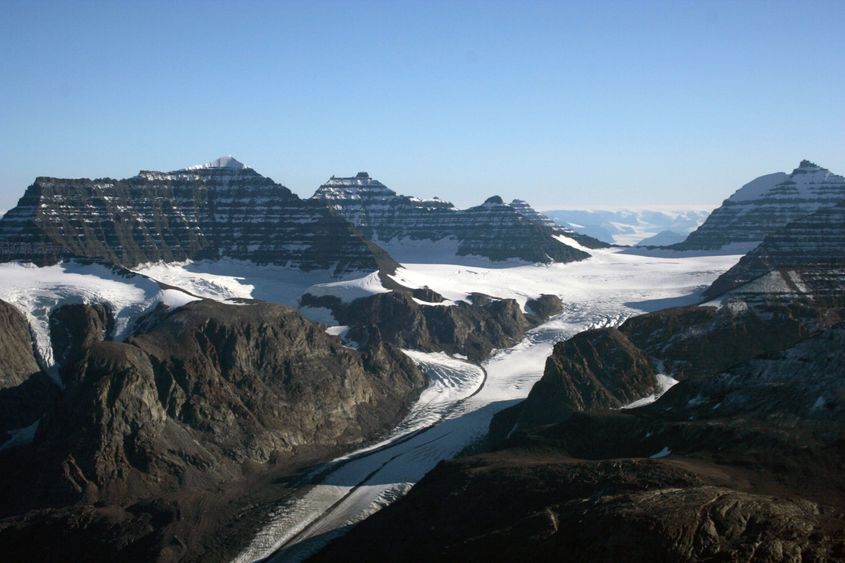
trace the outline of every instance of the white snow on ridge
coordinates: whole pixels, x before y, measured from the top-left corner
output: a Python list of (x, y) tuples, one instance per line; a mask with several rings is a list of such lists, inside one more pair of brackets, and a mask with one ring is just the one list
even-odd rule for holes
[(657, 388), (652, 395), (636, 400), (622, 407), (622, 409), (632, 409), (650, 404), (659, 399), (665, 392), (678, 383), (678, 380), (664, 374), (656, 374), (657, 384)]
[(764, 195), (773, 187), (788, 179), (788, 174), (781, 172), (777, 172), (759, 177), (744, 185), (732, 195), (728, 199), (735, 202), (742, 201), (756, 200)]
[(651, 459), (659, 459), (667, 457), (672, 453), (670, 449), (666, 446), (664, 446), (660, 451), (654, 454), (649, 457)]
[(28, 426), (10, 431), (11, 436), (0, 446), (0, 452), (10, 448), (24, 446), (33, 443), (41, 418), (40, 418)]
[(115, 318), (115, 328), (112, 337), (118, 340), (125, 338), (132, 329), (137, 318), (161, 301), (173, 309), (197, 299), (176, 289), (162, 290), (156, 282), (140, 275), (123, 275), (101, 265), (84, 265), (72, 262), (43, 267), (38, 267), (30, 263), (7, 262), (0, 264), (0, 299), (14, 305), (24, 314), (34, 335), (36, 347), (42, 365), (54, 379), (58, 381), (49, 333), (49, 316), (53, 309), (64, 304), (102, 304), (108, 306)]
[(350, 302), (356, 299), (390, 291), (382, 286), (378, 272), (374, 272), (364, 277), (350, 280), (322, 283), (310, 286), (304, 291), (318, 297), (323, 296), (332, 296), (337, 297), (344, 302)]
[[(306, 292), (316, 296), (334, 295), (345, 301), (389, 291), (381, 285), (377, 272), (360, 272), (347, 275), (339, 280), (331, 270), (317, 270), (306, 272), (298, 269), (275, 265), (260, 265), (247, 261), (225, 259), (166, 263), (162, 262), (139, 265), (134, 271), (169, 285), (182, 288), (197, 296), (222, 301), (253, 299), (284, 304), (295, 308), (299, 306), (299, 299)], [(330, 316), (315, 308), (304, 307), (299, 311), (316, 322), (331, 322)]]
[(159, 301), (165, 305), (171, 310), (174, 310), (191, 302), (201, 300), (201, 298), (194, 296), (177, 289), (163, 289), (158, 296)]
[(245, 165), (230, 155), (226, 155), (204, 164), (195, 165), (187, 167), (186, 170), (214, 169), (217, 168), (240, 169), (245, 168)]
[(13, 304), (25, 315), (35, 336), (37, 349), (41, 360), (48, 370), (54, 366), (53, 354), (49, 336), (49, 314), (56, 306), (72, 303), (102, 303), (108, 305), (114, 313), (116, 322), (115, 332), (117, 337), (122, 337), (135, 319), (151, 305), (159, 293), (158, 284), (139, 276), (125, 278), (100, 265), (81, 265), (73, 263), (44, 267), (12, 262), (0, 264), (0, 299)]
[(739, 255), (692, 256), (674, 251), (669, 258), (629, 253), (620, 249), (591, 249), (592, 257), (583, 261), (564, 264), (534, 265), (520, 265), (508, 268), (497, 268), (436, 264), (404, 264), (392, 278), (401, 284), (413, 288), (428, 287), (452, 301), (466, 300), (472, 291), (500, 298), (514, 298), (524, 308), (527, 301), (543, 294), (559, 295), (565, 305), (588, 304), (600, 310), (603, 302), (612, 302), (614, 308), (627, 308), (629, 313), (646, 312), (672, 305), (682, 305), (695, 303), (701, 290), (739, 260)]

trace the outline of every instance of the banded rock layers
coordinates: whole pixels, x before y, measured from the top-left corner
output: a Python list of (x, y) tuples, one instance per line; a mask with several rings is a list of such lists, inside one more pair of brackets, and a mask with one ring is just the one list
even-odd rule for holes
[(339, 275), (349, 271), (372, 271), (391, 261), (384, 253), (362, 237), (350, 224), (317, 202), (303, 200), (281, 185), (228, 157), (208, 164), (170, 172), (141, 171), (137, 176), (125, 180), (37, 178), (17, 204), (0, 222), (0, 254), (4, 260), (21, 259), (46, 264), (69, 258), (87, 259), (130, 267), (146, 262), (229, 257), (261, 263), (287, 265), (305, 270), (330, 269)]

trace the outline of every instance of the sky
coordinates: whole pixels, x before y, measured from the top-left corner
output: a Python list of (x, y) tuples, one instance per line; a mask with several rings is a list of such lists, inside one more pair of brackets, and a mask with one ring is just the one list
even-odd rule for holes
[(765, 173), (793, 170), (804, 157), (841, 174), (845, 169), (845, 2), (711, 1), (632, 2), (364, 1), (52, 2), (1, 0), (0, 51), (0, 209), (12, 207), (36, 176), (126, 178), (143, 169), (173, 170), (229, 154), (307, 198), (330, 176), (367, 171), (401, 194), (445, 198), (462, 207), (478, 204), (492, 194), (525, 199), (540, 209), (715, 206), (746, 182)]

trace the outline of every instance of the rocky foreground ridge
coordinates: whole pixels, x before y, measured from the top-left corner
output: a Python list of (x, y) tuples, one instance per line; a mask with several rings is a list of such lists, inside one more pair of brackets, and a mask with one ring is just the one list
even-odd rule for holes
[[(13, 312), (3, 332), (22, 341), (15, 350), (20, 360), (4, 368), (1, 401), (9, 393), (17, 393), (18, 420), (2, 420), (6, 429), (35, 420), (32, 443), (0, 451), (0, 553), (15, 560), (127, 560), (132, 561), (202, 559), (210, 537), (221, 543), (247, 497), (259, 489), (255, 483), (360, 445), (397, 424), (426, 383), (425, 377), (405, 355), (383, 342), (355, 351), (288, 307), (264, 303), (233, 305), (200, 300), (171, 311), (160, 305), (124, 343), (105, 340), (111, 320), (107, 308), (88, 305), (65, 305), (52, 312), (51, 334), (64, 388), (48, 401), (24, 389), (32, 378), (46, 377), (37, 372), (21, 383), (21, 374), (37, 368), (26, 352), (32, 348)], [(213, 557), (226, 553), (225, 545), (218, 545)]]
[(845, 200), (845, 178), (804, 159), (794, 171), (788, 174), (781, 172), (762, 176), (745, 185), (722, 203), (720, 207), (713, 211), (701, 226), (689, 235), (685, 241), (671, 247), (679, 250), (715, 250), (731, 244), (754, 245), (761, 243), (766, 236), (794, 221), (820, 210), (834, 206)]
[[(719, 309), (703, 307), (672, 310), (633, 318), (619, 329), (589, 330), (556, 347), (547, 364), (545, 373), (525, 402), (499, 414), (491, 424), (490, 441), (486, 452), (441, 463), (399, 501), (361, 523), (318, 555), (315, 561), (336, 561), (363, 558), (372, 561), (486, 560), (671, 561), (827, 561), (845, 558), (845, 485), (840, 477), (845, 460), (842, 438), (845, 427), (845, 337), (841, 311), (809, 311), (802, 307), (753, 310), (733, 305)], [(655, 387), (658, 367), (682, 380), (654, 403), (639, 408), (619, 409), (626, 401)]]
[[(755, 286), (754, 299), (743, 299), (749, 292), (732, 291), (714, 305), (670, 309), (631, 318), (620, 326), (586, 331), (556, 345), (542, 376), (526, 400), (494, 416), (483, 452), (441, 463), (399, 501), (354, 527), (348, 535), (333, 542), (314, 559), (321, 562), (365, 558), (370, 561), (487, 560), (667, 561), (837, 561), (845, 558), (845, 376), (845, 315), (840, 292), (793, 292), (787, 295), (757, 278), (741, 287)], [(778, 255), (778, 249), (802, 248), (813, 230), (836, 233), (839, 207), (820, 210), (808, 226), (802, 220), (768, 238), (771, 254), (750, 255), (753, 264)], [(800, 272), (815, 271), (818, 259), (841, 276), (842, 247), (835, 236), (819, 244)], [(657, 400), (635, 400), (653, 393)]]

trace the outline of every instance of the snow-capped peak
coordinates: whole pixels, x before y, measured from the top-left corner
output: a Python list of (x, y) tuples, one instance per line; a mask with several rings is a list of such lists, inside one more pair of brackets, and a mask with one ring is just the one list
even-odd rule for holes
[(230, 155), (226, 155), (204, 164), (194, 165), (187, 168), (187, 170), (208, 169), (217, 168), (240, 169), (244, 169), (245, 165)]

